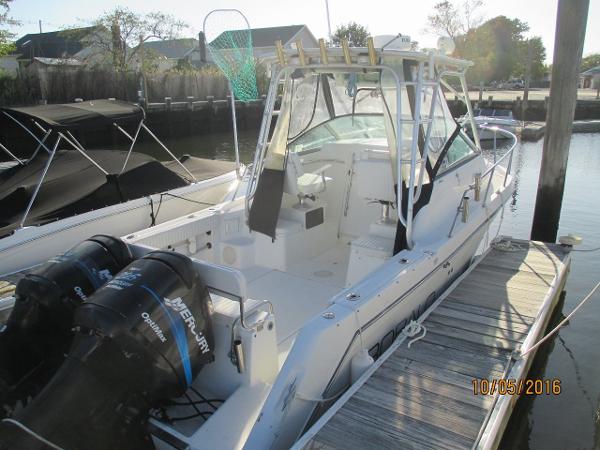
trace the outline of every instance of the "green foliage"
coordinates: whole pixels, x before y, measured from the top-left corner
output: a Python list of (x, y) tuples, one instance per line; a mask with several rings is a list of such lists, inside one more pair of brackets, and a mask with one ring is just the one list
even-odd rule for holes
[[(524, 76), (529, 51), (528, 44), (522, 35), (530, 28), (526, 23), (518, 19), (510, 19), (504, 16), (498, 16), (469, 31), (465, 34), (456, 37), (456, 46), (455, 55), (475, 62), (474, 67), (467, 72), (467, 77), (470, 82), (474, 83), (505, 80), (513, 76)], [(531, 38), (532, 56), (532, 79), (541, 77), (544, 71), (545, 49), (540, 37)]]
[(600, 53), (594, 53), (582, 58), (580, 71), (583, 72), (595, 67), (600, 66)]
[(531, 80), (538, 80), (543, 77), (546, 67), (544, 63), (546, 56), (546, 51), (542, 41), (541, 37), (534, 37), (527, 40), (519, 41), (518, 46), (519, 58), (513, 70), (513, 75), (522, 77), (526, 76), (528, 60), (531, 55)]
[(0, 56), (4, 56), (12, 53), (16, 50), (16, 46), (14, 42), (3, 42), (5, 43), (0, 43)]
[(9, 3), (14, 0), (0, 0), (0, 44), (5, 44), (14, 37), (14, 33), (9, 32), (6, 28), (6, 26), (10, 26), (19, 25), (20, 23), (10, 17), (9, 12), (10, 7)]
[(367, 38), (370, 36), (367, 28), (354, 22), (350, 22), (346, 24), (339, 25), (331, 37), (333, 46), (341, 46), (341, 39), (347, 39), (350, 47), (366, 47), (367, 43)]

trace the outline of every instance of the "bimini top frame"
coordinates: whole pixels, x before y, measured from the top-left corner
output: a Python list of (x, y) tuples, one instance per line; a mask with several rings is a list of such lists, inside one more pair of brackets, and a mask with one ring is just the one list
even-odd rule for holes
[[(165, 151), (189, 176), (192, 182), (197, 182), (196, 178), (159, 139), (145, 124), (145, 114), (142, 108), (134, 104), (116, 100), (93, 100), (93, 101), (68, 104), (46, 105), (17, 108), (4, 108), (0, 110), (2, 114), (15, 123), (36, 141), (38, 145), (31, 157), (25, 161), (18, 158), (0, 142), (0, 148), (21, 165), (25, 165), (36, 157), (41, 150), (46, 151), (49, 155), (39, 180), (23, 215), (19, 227), (23, 227), (34, 203), (58, 148), (62, 140), (67, 143), (89, 161), (100, 171), (108, 177), (109, 173), (89, 155), (84, 147), (75, 137), (72, 132), (76, 130), (84, 131), (102, 126), (111, 125), (117, 129), (131, 142), (121, 170), (119, 175), (124, 172), (141, 130), (143, 130), (162, 147)], [(137, 123), (136, 130), (133, 136), (126, 131), (122, 126), (130, 123)], [(40, 139), (26, 124), (28, 122), (44, 134)], [(51, 147), (46, 144), (53, 131), (57, 137), (55, 142)]]
[[(349, 48), (347, 41), (342, 40), (342, 48), (326, 48), (323, 38), (319, 40), (320, 49), (303, 49), (301, 41), (296, 42), (296, 49), (284, 49), (280, 40), (275, 43), (277, 52), (275, 56), (267, 59), (271, 61), (271, 79), (264, 113), (246, 196), (246, 213), (248, 214), (251, 202), (256, 192), (259, 177), (263, 170), (268, 144), (268, 137), (273, 115), (278, 85), (283, 78), (297, 70), (319, 71), (359, 72), (378, 71), (390, 74), (396, 89), (396, 115), (394, 122), (396, 137), (395, 141), (397, 186), (402, 186), (404, 180), (411, 188), (407, 190), (407, 207), (405, 213), (401, 208), (397, 208), (399, 222), (406, 228), (406, 244), (410, 250), (413, 246), (412, 233), (413, 211), (422, 189), (432, 127), (435, 102), (433, 100), (427, 116), (422, 119), (421, 108), (422, 95), (416, 95), (414, 109), (411, 113), (415, 119), (411, 121), (413, 127), (409, 161), (402, 158), (402, 125), (406, 123), (402, 118), (402, 87), (413, 86), (417, 92), (421, 92), (424, 87), (434, 88), (433, 99), (437, 98), (438, 94), (442, 94), (441, 85), (451, 88), (447, 81), (449, 77), (459, 78), (462, 92), (461, 96), (467, 107), (467, 115), (474, 131), (474, 139), (477, 147), (481, 148), (468, 95), (465, 73), (473, 62), (456, 59), (433, 51), (427, 53), (392, 49), (376, 49), (370, 37), (366, 48)], [(417, 64), (416, 81), (406, 81), (401, 74), (403, 64), (389, 64), (398, 61), (409, 60)], [(419, 152), (419, 134), (423, 125), (427, 125), (422, 153)], [(397, 204), (402, 205), (402, 189), (398, 188)], [(409, 165), (408, 180), (403, 179), (403, 169)], [(417, 175), (417, 164), (421, 169)]]

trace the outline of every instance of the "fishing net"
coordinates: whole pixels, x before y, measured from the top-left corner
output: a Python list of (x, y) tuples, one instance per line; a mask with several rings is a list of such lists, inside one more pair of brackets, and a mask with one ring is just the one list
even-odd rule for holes
[(204, 21), (204, 34), (207, 42), (207, 46), (214, 62), (229, 80), (232, 91), (236, 99), (246, 102), (250, 100), (258, 98), (258, 91), (256, 82), (255, 61), (253, 54), (252, 37), (248, 21), (239, 10), (214, 10), (207, 15)]

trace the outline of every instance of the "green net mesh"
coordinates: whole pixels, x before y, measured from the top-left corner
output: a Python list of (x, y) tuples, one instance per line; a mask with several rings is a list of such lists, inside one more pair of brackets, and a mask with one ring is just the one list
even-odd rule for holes
[(255, 61), (253, 53), (252, 37), (247, 20), (238, 10), (218, 10), (210, 13), (206, 18), (204, 24), (204, 32), (207, 42), (207, 46), (214, 62), (229, 80), (235, 98), (245, 102), (258, 98), (258, 91), (256, 81)]

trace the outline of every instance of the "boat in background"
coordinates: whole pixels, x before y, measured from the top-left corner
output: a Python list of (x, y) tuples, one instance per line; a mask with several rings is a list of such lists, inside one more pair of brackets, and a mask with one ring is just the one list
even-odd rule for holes
[[(509, 135), (496, 132), (495, 129), (498, 128), (508, 131), (513, 134), (516, 134), (518, 130), (524, 124), (520, 121), (515, 119), (512, 110), (498, 109), (485, 109), (475, 108), (473, 111), (473, 117), (476, 124), (479, 128), (478, 134), (480, 140), (507, 139)], [(458, 120), (466, 129), (470, 136), (472, 136), (471, 129), (471, 125), (467, 119), (467, 116), (461, 116)]]
[[(208, 207), (230, 198), (236, 190), (243, 167), (237, 162), (209, 160), (186, 155), (178, 159), (146, 125), (143, 108), (130, 103), (113, 100), (96, 100), (80, 103), (1, 109), (2, 115), (16, 124), (37, 143), (37, 148), (27, 160), (19, 158), (3, 144), (0, 148), (13, 159), (12, 164), (0, 172), (0, 237), (0, 276), (34, 266), (90, 236), (99, 233), (121, 235), (171, 219), (203, 207)], [(105, 126), (114, 127), (130, 141), (128, 150), (86, 150), (74, 133)], [(133, 150), (143, 132), (154, 139), (172, 160), (163, 162)]]

